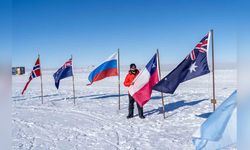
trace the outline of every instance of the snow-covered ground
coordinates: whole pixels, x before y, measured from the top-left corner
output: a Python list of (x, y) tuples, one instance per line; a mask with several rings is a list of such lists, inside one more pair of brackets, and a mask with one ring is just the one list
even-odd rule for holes
[[(12, 101), (13, 99), (12, 108), (12, 149), (58, 149), (63, 150), (78, 149), (82, 150), (97, 149), (106, 149), (111, 150), (115, 149), (128, 150), (126, 149), (149, 150), (153, 149), (162, 150), (187, 150), (194, 149), (191, 139), (192, 135), (205, 119), (208, 113), (212, 111), (212, 107), (210, 100), (212, 94), (211, 75), (206, 75), (181, 84), (177, 90), (173, 95), (164, 94), (166, 114), (167, 118), (163, 119), (161, 98), (159, 92), (154, 92), (151, 100), (145, 105), (144, 110), (145, 117), (144, 121), (137, 116), (131, 119), (126, 119), (128, 104), (127, 90), (121, 83), (121, 110), (118, 110), (118, 94), (117, 77), (113, 77), (97, 82), (90, 86), (86, 86), (88, 73), (85, 73), (81, 70), (75, 70), (76, 99), (76, 105), (73, 104), (72, 91), (72, 78), (68, 78), (61, 81), (60, 90), (56, 90), (52, 75), (54, 71), (43, 71), (44, 100), (44, 104), (41, 104), (40, 91), (40, 78), (34, 79), (28, 88), (24, 96), (20, 94), (28, 78), (29, 74), (12, 77)], [(216, 97), (218, 101), (218, 105), (236, 89), (237, 79), (237, 74), (236, 70), (216, 70)], [(121, 76), (122, 82), (126, 73), (124, 70)], [(163, 72), (163, 77), (169, 72)], [(135, 104), (135, 114), (137, 114), (137, 109)]]

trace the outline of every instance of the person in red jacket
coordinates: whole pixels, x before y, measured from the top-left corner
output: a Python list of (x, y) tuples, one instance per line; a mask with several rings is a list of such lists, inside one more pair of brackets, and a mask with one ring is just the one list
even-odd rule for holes
[[(136, 77), (139, 73), (139, 70), (137, 69), (135, 64), (131, 64), (130, 67), (130, 69), (124, 81), (124, 86), (128, 87), (134, 84), (133, 83), (133, 82)], [(133, 97), (129, 94), (128, 93), (129, 99), (129, 105), (128, 110), (129, 112), (127, 117), (128, 119), (133, 117), (134, 111), (134, 103), (135, 101)], [(143, 119), (146, 117), (143, 115), (143, 107), (140, 107), (140, 106), (136, 101), (137, 105), (139, 116), (142, 120)]]

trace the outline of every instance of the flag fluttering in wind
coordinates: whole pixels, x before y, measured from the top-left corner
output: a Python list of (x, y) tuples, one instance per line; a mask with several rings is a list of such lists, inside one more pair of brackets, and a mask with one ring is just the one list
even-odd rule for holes
[(154, 86), (153, 89), (160, 92), (173, 94), (176, 89), (180, 83), (184, 82), (191, 79), (204, 75), (210, 72), (208, 65), (207, 57), (210, 34), (210, 31), (195, 47), (187, 57), (171, 72)]
[(152, 91), (153, 86), (158, 82), (159, 82), (159, 78), (158, 61), (158, 57), (156, 53), (146, 66), (133, 81), (134, 84), (129, 87), (129, 93), (136, 101), (141, 107), (149, 101), (151, 97)]
[(55, 81), (55, 85), (58, 90), (59, 88), (60, 80), (68, 77), (73, 76), (72, 65), (72, 59), (69, 59), (62, 67), (57, 70), (57, 72), (55, 72), (53, 76)]
[(237, 91), (235, 91), (232, 95), (223, 102), (208, 118), (195, 133), (193, 136), (193, 143), (195, 146), (197, 150), (223, 149), (229, 146), (236, 146), (237, 142), (237, 106), (236, 101), (237, 95)]
[(91, 85), (94, 82), (101, 80), (107, 77), (114, 76), (118, 76), (118, 52), (117, 52), (113, 54), (108, 58), (108, 59), (103, 62), (98, 66), (89, 74), (88, 79), (91, 82), (87, 85)]
[(27, 88), (33, 78), (40, 77), (41, 76), (40, 61), (39, 57), (38, 57), (32, 70), (30, 74), (29, 79), (24, 88), (22, 92), (22, 96), (23, 95)]

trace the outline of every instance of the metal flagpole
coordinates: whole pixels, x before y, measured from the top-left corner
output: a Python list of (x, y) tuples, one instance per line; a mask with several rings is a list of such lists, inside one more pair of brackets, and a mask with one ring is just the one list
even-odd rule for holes
[(215, 97), (215, 71), (214, 73), (215, 69), (214, 65), (215, 67), (214, 60), (214, 39), (213, 30), (211, 30), (212, 44), (212, 77), (213, 91), (213, 99), (212, 97), (211, 102), (213, 105), (213, 111), (215, 111), (216, 100)]
[(118, 48), (118, 95), (119, 93), (118, 100), (118, 108), (120, 111), (120, 51)]
[(73, 56), (71, 54), (72, 67), (72, 78), (73, 88), (73, 92), (74, 104), (75, 106), (75, 86), (74, 79), (73, 66)]
[(43, 86), (42, 73), (41, 62), (40, 58), (40, 54), (38, 54), (39, 62), (40, 68), (40, 72), (41, 86), (41, 99), (43, 105)]
[[(157, 59), (158, 63), (159, 77), (160, 79), (158, 80), (161, 80), (161, 73), (160, 62), (159, 51), (157, 48)], [(165, 120), (165, 108), (164, 99), (163, 92), (161, 92), (162, 102), (163, 112), (163, 116)]]

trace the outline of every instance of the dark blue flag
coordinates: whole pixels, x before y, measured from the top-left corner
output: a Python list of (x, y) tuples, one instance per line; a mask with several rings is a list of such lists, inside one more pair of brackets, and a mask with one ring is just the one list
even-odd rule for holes
[(173, 94), (179, 84), (186, 81), (206, 74), (210, 72), (208, 66), (207, 57), (209, 33), (208, 33), (192, 51), (176, 68), (160, 81), (153, 87), (153, 89), (160, 92)]
[(55, 72), (53, 76), (55, 80), (55, 85), (58, 90), (59, 86), (60, 80), (68, 77), (73, 76), (72, 65), (72, 59), (70, 59), (59, 69), (58, 69), (56, 73)]

